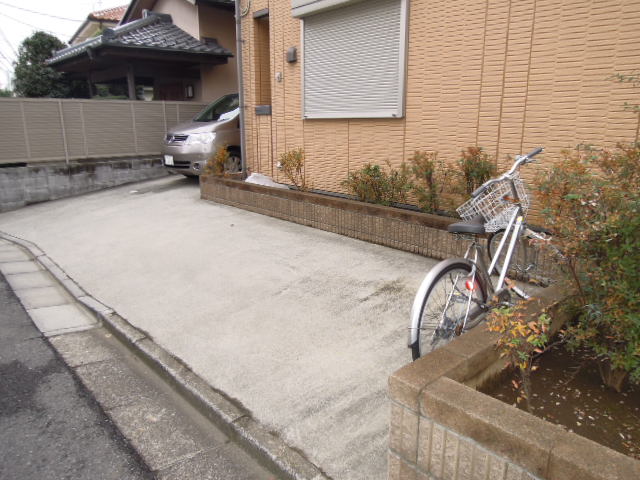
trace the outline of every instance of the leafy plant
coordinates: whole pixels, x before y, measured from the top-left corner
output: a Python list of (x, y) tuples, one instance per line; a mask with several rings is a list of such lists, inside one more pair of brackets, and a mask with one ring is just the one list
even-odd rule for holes
[(514, 380), (513, 385), (518, 391), (517, 402), (526, 401), (527, 411), (531, 411), (531, 372), (537, 369), (534, 363), (535, 359), (545, 351), (549, 342), (548, 333), (551, 318), (545, 312), (536, 319), (532, 319), (527, 313), (527, 306), (531, 299), (511, 307), (504, 307), (493, 310), (489, 315), (487, 326), (490, 331), (496, 332), (500, 335), (496, 346), (501, 352), (501, 357), (506, 357), (511, 365), (519, 374), (520, 382)]
[(464, 192), (469, 195), (476, 189), (495, 174), (496, 170), (494, 162), (491, 158), (481, 147), (473, 146), (466, 149), (461, 152), (461, 157), (458, 161), (462, 176), (462, 184)]
[[(640, 86), (640, 74), (634, 72), (630, 74), (624, 74), (618, 73), (614, 74), (611, 78), (621, 83), (626, 83), (630, 84), (635, 88)], [(636, 113), (640, 113), (640, 105), (627, 102), (625, 102), (624, 106), (626, 110), (629, 110)]]
[(410, 188), (409, 173), (407, 167), (403, 164), (399, 170), (393, 169), (387, 161), (389, 172), (385, 172), (379, 165), (373, 164), (367, 164), (359, 170), (349, 173), (348, 177), (342, 183), (358, 200), (371, 203), (386, 205), (390, 205), (394, 203), (406, 202), (408, 192)]
[(225, 165), (229, 157), (229, 152), (226, 145), (223, 145), (217, 149), (217, 150), (208, 160), (203, 171), (207, 175), (220, 176), (225, 176)]
[(300, 191), (307, 191), (310, 187), (307, 183), (304, 169), (305, 157), (304, 151), (301, 147), (284, 153), (279, 158), (278, 166), (282, 171), (285, 177)]
[(601, 359), (601, 372), (604, 383), (620, 392), (627, 377), (640, 384), (640, 249), (637, 244), (640, 237), (640, 143), (628, 145), (620, 145), (614, 150), (597, 150), (587, 147), (581, 147), (572, 152), (564, 152), (564, 159), (539, 180), (539, 197), (547, 223), (555, 234), (554, 241), (562, 250), (566, 258), (566, 269), (578, 292), (575, 301), (579, 309), (577, 322), (570, 328), (570, 347), (587, 346)]
[(409, 160), (409, 166), (407, 167), (411, 176), (410, 184), (412, 193), (415, 195), (419, 205), (422, 210), (428, 213), (439, 212), (452, 209), (451, 198), (457, 192), (456, 185), (459, 175), (455, 170), (449, 167), (441, 160), (439, 160), (437, 152), (427, 152), (416, 150)]

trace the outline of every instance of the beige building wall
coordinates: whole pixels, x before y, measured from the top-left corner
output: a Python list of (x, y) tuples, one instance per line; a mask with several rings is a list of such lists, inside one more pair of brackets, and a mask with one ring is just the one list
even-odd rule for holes
[[(455, 163), (462, 149), (478, 144), (496, 158), (500, 170), (506, 168), (512, 156), (543, 144), (547, 150), (539, 163), (523, 172), (530, 181), (539, 169), (561, 158), (561, 150), (585, 143), (609, 147), (619, 141), (632, 141), (638, 137), (638, 115), (624, 109), (625, 102), (640, 103), (639, 89), (610, 80), (613, 73), (633, 73), (640, 65), (640, 3), (636, 0), (601, 1), (579, 0), (535, 0), (524, 2), (497, 0), (409, 0), (409, 28), (405, 118), (393, 119), (302, 120), (302, 89), (301, 20), (291, 17), (291, 0), (255, 0), (243, 21), (243, 47), (248, 165), (252, 170), (282, 179), (274, 165), (281, 153), (297, 147), (305, 148), (307, 171), (315, 188), (343, 192), (341, 182), (350, 172), (369, 162), (397, 166), (417, 149), (439, 152), (439, 157)], [(256, 86), (260, 80), (255, 61), (258, 25), (252, 13), (269, 8), (272, 115), (255, 116)], [(298, 46), (299, 62), (286, 63), (286, 50)]]
[(152, 10), (157, 13), (171, 14), (174, 24), (194, 37), (200, 39), (207, 37), (216, 39), (219, 44), (233, 53), (234, 57), (230, 58), (227, 64), (210, 66), (204, 64), (201, 68), (201, 81), (194, 81), (194, 101), (203, 102), (210, 102), (225, 94), (238, 92), (237, 78), (235, 18), (233, 11), (201, 4), (197, 6), (185, 0), (158, 0)]
[(157, 13), (162, 13), (171, 15), (174, 24), (191, 35), (196, 38), (200, 38), (198, 14), (198, 8), (189, 2), (184, 0), (158, 0), (153, 7), (153, 11)]
[(201, 101), (210, 102), (226, 94), (238, 92), (236, 50), (237, 52), (234, 11), (226, 10), (198, 4), (199, 38), (207, 37), (216, 39), (219, 44), (233, 53), (235, 57), (229, 58), (227, 64), (212, 66), (203, 66), (201, 70), (202, 82)]

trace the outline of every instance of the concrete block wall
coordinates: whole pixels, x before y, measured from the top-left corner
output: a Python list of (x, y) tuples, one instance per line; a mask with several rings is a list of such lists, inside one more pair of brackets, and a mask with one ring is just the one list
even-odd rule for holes
[(0, 211), (12, 210), (30, 204), (67, 197), (133, 182), (146, 180), (168, 175), (159, 157), (146, 157), (144, 158), (129, 158), (94, 160), (89, 160), (82, 162), (42, 164), (19, 166), (11, 166), (0, 168)]

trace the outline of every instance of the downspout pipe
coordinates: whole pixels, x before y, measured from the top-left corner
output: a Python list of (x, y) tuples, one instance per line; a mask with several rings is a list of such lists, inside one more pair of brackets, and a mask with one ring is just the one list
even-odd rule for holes
[(244, 91), (243, 72), (242, 49), (243, 45), (241, 20), (242, 16), (241, 9), (241, 0), (235, 0), (236, 37), (236, 50), (238, 87), (239, 99), (240, 136), (241, 164), (243, 178), (247, 177), (246, 139), (245, 128), (245, 110)]

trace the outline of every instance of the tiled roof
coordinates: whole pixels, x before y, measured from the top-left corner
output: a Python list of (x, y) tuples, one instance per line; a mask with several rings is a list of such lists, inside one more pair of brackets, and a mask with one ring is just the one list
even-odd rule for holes
[(122, 5), (124, 6), (115, 7), (94, 12), (90, 13), (88, 17), (89, 20), (102, 21), (110, 21), (119, 22), (123, 16), (128, 6), (129, 5)]
[(173, 24), (170, 15), (152, 13), (145, 18), (112, 29), (108, 28), (101, 35), (81, 43), (56, 52), (46, 63), (50, 64), (57, 63), (66, 59), (77, 56), (89, 50), (98, 49), (105, 46), (114, 47), (133, 47), (178, 52), (204, 54), (227, 57), (234, 56), (231, 52), (214, 42), (203, 42), (193, 37)]

